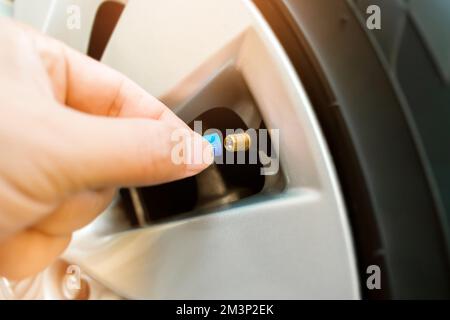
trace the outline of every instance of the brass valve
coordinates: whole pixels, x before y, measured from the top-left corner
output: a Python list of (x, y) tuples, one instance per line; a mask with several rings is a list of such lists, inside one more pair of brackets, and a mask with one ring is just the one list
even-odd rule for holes
[(239, 133), (235, 134), (231, 134), (226, 136), (224, 143), (225, 149), (230, 152), (245, 151), (249, 149), (251, 145), (251, 138), (249, 134), (247, 133)]

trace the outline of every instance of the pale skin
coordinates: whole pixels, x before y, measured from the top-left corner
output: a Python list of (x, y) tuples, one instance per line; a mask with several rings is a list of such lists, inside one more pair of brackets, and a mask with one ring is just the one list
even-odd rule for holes
[(0, 20), (0, 253), (0, 275), (12, 280), (18, 280), (38, 273), (54, 261), (68, 247), (73, 232), (89, 223), (108, 206), (118, 187), (152, 185), (183, 178), (199, 173), (211, 163), (212, 159), (203, 156), (201, 163), (187, 164), (177, 164), (171, 161), (171, 151), (175, 143), (171, 138), (171, 133), (177, 129), (184, 128), (203, 147), (202, 154), (212, 154), (210, 145), (190, 129), (162, 103), (120, 73), (69, 48), (60, 42), (42, 35), (31, 29), (8, 20)]

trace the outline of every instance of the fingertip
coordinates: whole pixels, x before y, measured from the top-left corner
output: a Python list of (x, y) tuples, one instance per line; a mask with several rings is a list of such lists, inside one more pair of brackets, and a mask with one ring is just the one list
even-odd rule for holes
[(193, 131), (192, 137), (194, 141), (194, 152), (188, 162), (186, 168), (189, 175), (194, 175), (199, 173), (208, 167), (213, 163), (214, 159), (214, 153), (213, 149), (211, 145), (207, 140), (197, 133)]
[(206, 165), (207, 166), (211, 165), (214, 161), (214, 150), (212, 145), (206, 139), (202, 137), (202, 143), (204, 159), (204, 162)]

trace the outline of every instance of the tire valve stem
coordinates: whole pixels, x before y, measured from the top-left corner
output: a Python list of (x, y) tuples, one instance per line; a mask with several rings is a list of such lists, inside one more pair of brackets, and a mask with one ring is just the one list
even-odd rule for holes
[(224, 146), (227, 151), (232, 152), (242, 151), (246, 151), (250, 148), (251, 144), (251, 138), (249, 134), (247, 133), (234, 133), (236, 134), (231, 134), (227, 135), (224, 141)]

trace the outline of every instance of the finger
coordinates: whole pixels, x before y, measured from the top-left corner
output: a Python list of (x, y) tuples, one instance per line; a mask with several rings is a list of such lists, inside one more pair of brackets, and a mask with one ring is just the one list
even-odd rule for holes
[(111, 202), (115, 194), (115, 189), (110, 188), (99, 191), (85, 191), (73, 196), (60, 205), (55, 211), (33, 226), (33, 229), (37, 230), (49, 235), (60, 236), (70, 234), (76, 230), (86, 225), (96, 218), (99, 214), (105, 210)]
[(70, 242), (71, 235), (59, 236), (51, 236), (35, 230), (30, 229), (20, 232), (1, 242), (0, 243), (0, 275), (12, 280), (20, 280), (33, 275), (43, 270), (49, 265), (63, 252)]
[[(146, 119), (112, 118), (91, 116), (67, 110), (68, 118), (60, 121), (65, 124), (65, 143), (64, 147), (59, 146), (57, 151), (60, 155), (58, 166), (65, 168), (66, 176), (73, 180), (69, 183), (79, 190), (123, 186), (152, 185), (184, 178), (198, 173), (210, 165), (213, 160), (213, 152), (210, 144), (198, 134), (189, 129), (180, 129), (164, 122)], [(182, 151), (182, 159), (176, 157), (178, 150)], [(189, 143), (190, 150), (182, 149)], [(72, 148), (81, 144), (83, 148)]]
[(37, 48), (43, 60), (56, 92), (60, 95), (60, 102), (84, 112), (100, 115), (127, 117), (144, 117), (167, 121), (175, 125), (187, 126), (173, 112), (157, 99), (149, 94), (135, 83), (117, 71), (89, 57), (78, 52), (59, 41), (37, 33), (33, 32)]

